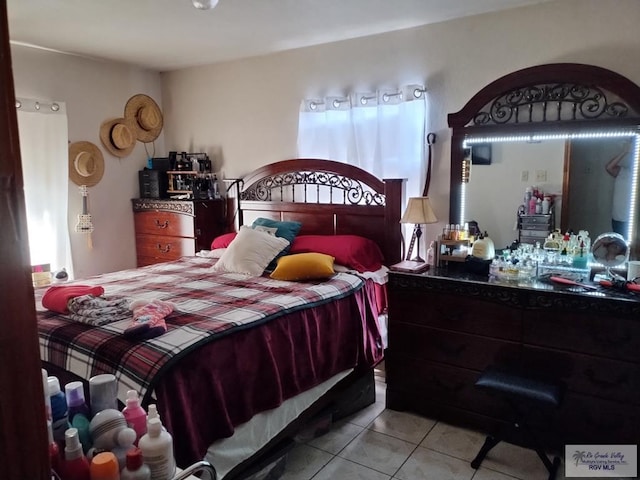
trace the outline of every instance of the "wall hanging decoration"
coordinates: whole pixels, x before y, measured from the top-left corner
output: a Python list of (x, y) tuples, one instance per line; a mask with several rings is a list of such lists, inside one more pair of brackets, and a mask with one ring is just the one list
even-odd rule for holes
[(134, 126), (132, 122), (124, 118), (115, 118), (102, 123), (100, 129), (100, 138), (104, 147), (113, 155), (120, 158), (128, 156), (132, 151), (136, 143), (136, 139)]
[(84, 185), (88, 187), (96, 185), (101, 180), (104, 173), (104, 159), (101, 150), (93, 143), (86, 141), (80, 141), (69, 144), (69, 178), (76, 184), (80, 186)]
[(145, 143), (153, 142), (159, 135), (163, 127), (163, 118), (161, 110), (155, 101), (149, 96), (142, 94), (138, 94), (131, 97), (126, 103), (124, 115), (133, 127), (135, 136), (138, 141)]

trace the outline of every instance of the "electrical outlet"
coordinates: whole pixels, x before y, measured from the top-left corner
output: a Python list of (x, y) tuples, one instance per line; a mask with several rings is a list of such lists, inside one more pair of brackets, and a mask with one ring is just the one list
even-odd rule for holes
[(527, 182), (529, 178), (529, 172), (525, 170), (524, 169), (521, 173), (521, 181), (523, 182)]
[(546, 182), (547, 180), (547, 171), (545, 170), (536, 170), (536, 182)]

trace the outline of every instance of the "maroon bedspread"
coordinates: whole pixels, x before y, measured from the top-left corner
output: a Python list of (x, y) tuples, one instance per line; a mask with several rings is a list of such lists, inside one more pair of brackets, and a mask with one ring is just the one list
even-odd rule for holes
[(383, 352), (377, 321), (373, 283), (368, 281), (366, 286), (348, 297), (309, 309), (285, 315), (264, 325), (222, 338), (198, 350), (197, 355), (189, 355), (168, 371), (155, 389), (159, 411), (166, 427), (173, 434), (176, 459), (179, 465), (185, 466), (203, 458), (209, 445), (216, 439), (232, 436), (235, 427), (247, 421), (256, 413), (276, 407), (286, 400), (327, 380), (334, 375), (349, 368), (369, 368), (382, 359)]

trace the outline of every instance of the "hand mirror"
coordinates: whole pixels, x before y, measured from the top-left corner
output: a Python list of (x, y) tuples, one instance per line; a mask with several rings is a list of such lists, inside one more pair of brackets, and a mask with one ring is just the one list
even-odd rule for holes
[(618, 276), (609, 271), (612, 268), (623, 264), (628, 260), (629, 254), (629, 248), (623, 236), (617, 233), (610, 232), (599, 235), (592, 244), (592, 254), (595, 261), (606, 267), (607, 275), (611, 278)]

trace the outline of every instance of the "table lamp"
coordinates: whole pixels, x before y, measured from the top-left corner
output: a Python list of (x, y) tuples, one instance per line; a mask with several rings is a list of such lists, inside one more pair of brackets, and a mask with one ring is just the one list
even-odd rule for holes
[(425, 262), (420, 256), (420, 239), (422, 235), (421, 225), (435, 223), (438, 221), (432, 208), (428, 197), (410, 197), (406, 209), (399, 223), (404, 223), (415, 224), (415, 234), (417, 246), (417, 254), (413, 261), (418, 262)]

